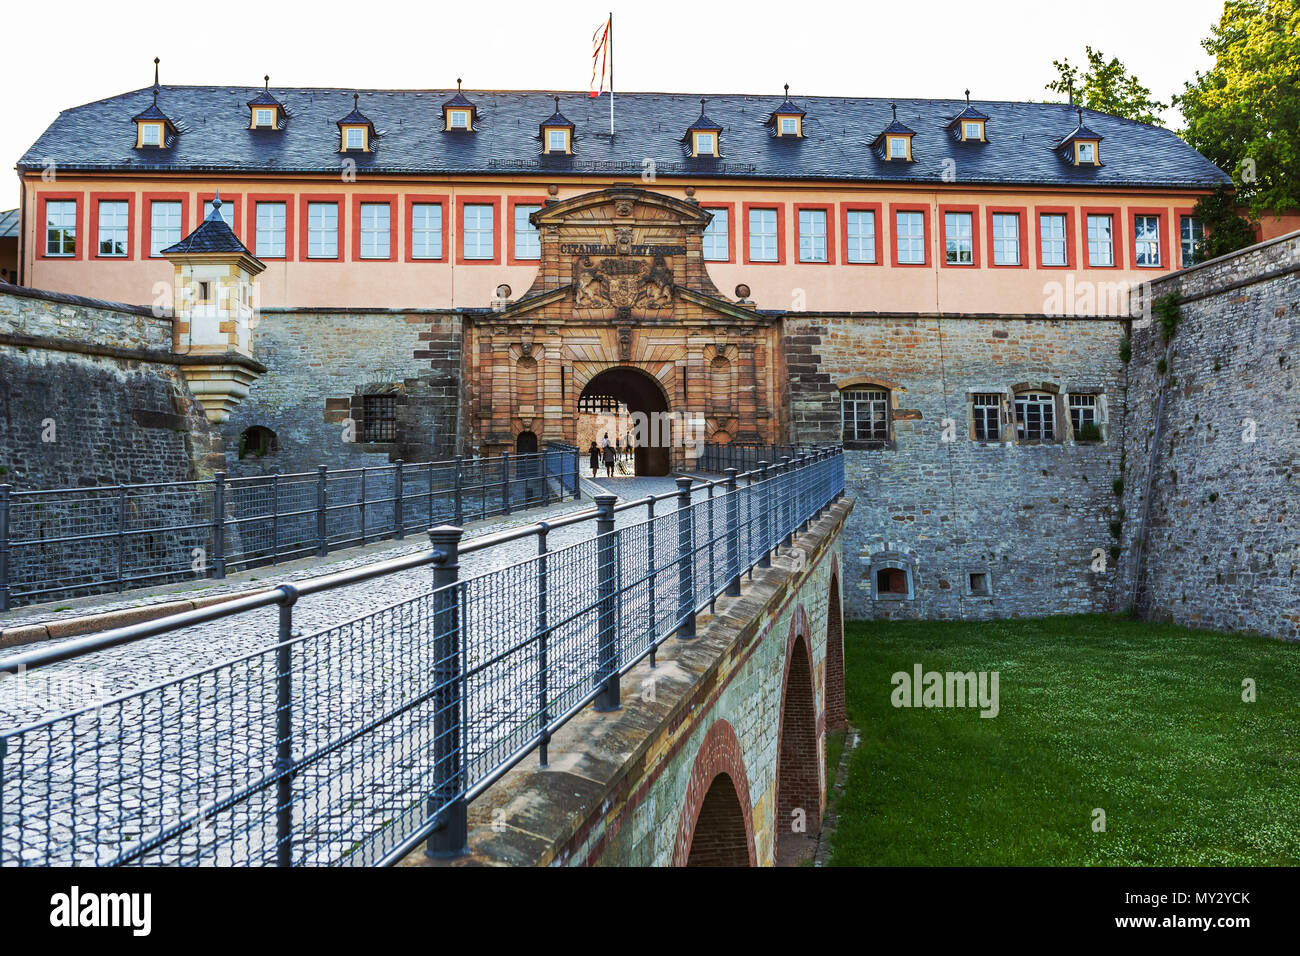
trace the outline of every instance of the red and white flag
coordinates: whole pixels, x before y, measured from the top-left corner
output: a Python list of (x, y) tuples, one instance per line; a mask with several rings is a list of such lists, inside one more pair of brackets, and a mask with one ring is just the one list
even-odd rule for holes
[(595, 98), (605, 91), (608, 72), (607, 68), (610, 34), (612, 23), (612, 14), (608, 21), (597, 29), (593, 35), (592, 73), (589, 97)]

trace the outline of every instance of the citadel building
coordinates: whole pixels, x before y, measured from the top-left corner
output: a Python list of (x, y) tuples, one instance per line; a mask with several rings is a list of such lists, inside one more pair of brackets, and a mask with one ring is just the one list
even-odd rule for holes
[[(845, 572), (849, 616), (989, 617), (1109, 609), (1123, 602), (1114, 566), (1096, 560), (1113, 547), (1124, 467), (1130, 291), (1192, 264), (1201, 229), (1192, 207), (1228, 177), (1169, 131), (1063, 104), (809, 96), (618, 94), (616, 132), (610, 134), (606, 104), (580, 93), (283, 89), (154, 86), (64, 111), (20, 161), (19, 285), (116, 303), (172, 305), (173, 291), (203, 275), (216, 284), (170, 322), (175, 353), (209, 352), (203, 376), (185, 371), (212, 429), (191, 465), (240, 473), (524, 450), (575, 439), (583, 403), (608, 402), (681, 421), (699, 420), (710, 443), (844, 443), (856, 505), (848, 538), (857, 566)], [(693, 463), (676, 430), (667, 446), (637, 449), (637, 472), (658, 475)], [(223, 313), (216, 290), (252, 288)]]

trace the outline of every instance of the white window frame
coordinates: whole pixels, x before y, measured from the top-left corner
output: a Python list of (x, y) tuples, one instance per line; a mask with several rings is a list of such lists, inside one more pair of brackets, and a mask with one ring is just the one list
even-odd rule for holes
[(1076, 144), (1076, 154), (1078, 164), (1096, 164), (1096, 144), (1089, 142), (1080, 142)]
[[(46, 258), (59, 257), (75, 257), (76, 253), (78, 217), (77, 200), (47, 200), (45, 206), (46, 221), (45, 230), (45, 254)], [(59, 251), (51, 252), (50, 229), (58, 230), (59, 234), (57, 245)], [(70, 237), (72, 249), (66, 249)]]
[(963, 121), (963, 139), (968, 141), (971, 140), (978, 140), (982, 139), (982, 124), (974, 121)]
[(469, 111), (462, 109), (453, 109), (449, 111), (449, 127), (455, 129), (469, 129)]
[(1056, 441), (1056, 394), (1039, 390), (1027, 390), (1014, 393), (1015, 421), (1015, 432), (1017, 441), (1024, 442), (1034, 441), (1051, 442)]
[(1096, 425), (1100, 431), (1102, 424), (1100, 403), (1097, 395), (1093, 393), (1070, 393), (1067, 398), (1068, 410), (1072, 434), (1077, 440), (1083, 426), (1089, 423)]
[(945, 261), (948, 266), (974, 266), (973, 214), (969, 212), (951, 211), (944, 214), (945, 246)]
[[(1086, 227), (1088, 247), (1088, 267), (1111, 267), (1115, 265), (1114, 245), (1115, 241), (1114, 216), (1108, 213), (1102, 214), (1088, 213)], [(1104, 223), (1106, 228), (1104, 234), (1100, 228)]]
[(1158, 268), (1163, 266), (1160, 230), (1160, 216), (1152, 214), (1134, 214), (1134, 266), (1146, 268)]
[[(260, 258), (284, 258), (286, 254), (287, 228), (287, 201), (256, 201), (255, 206), (255, 243), (256, 255)], [(274, 216), (278, 207), (278, 222)]]
[(782, 116), (779, 121), (780, 134), (783, 136), (788, 135), (798, 135), (798, 118), (791, 116)]
[(340, 258), (339, 242), (339, 221), (340, 211), (338, 202), (309, 202), (307, 213), (308, 224), (307, 247), (307, 258), (331, 260)]
[(568, 135), (567, 130), (558, 128), (550, 128), (547, 134), (547, 151), (553, 153), (557, 152), (562, 153), (567, 153)]
[[(898, 210), (895, 215), (896, 258), (900, 264), (922, 265), (926, 262), (925, 248), (926, 242), (925, 213), (917, 210)], [(914, 225), (919, 226), (919, 233), (914, 234), (912, 229)], [(909, 226), (904, 228), (905, 220)]]
[(823, 209), (802, 209), (798, 211), (799, 235), (799, 261), (805, 263), (826, 263), (828, 255), (828, 211)]
[[(98, 200), (97, 217), (96, 258), (126, 258), (129, 253), (130, 215), (130, 203), (126, 200)], [(106, 233), (110, 246), (119, 246), (120, 251), (104, 252)], [(106, 210), (110, 213), (106, 217)]]
[(162, 146), (162, 123), (151, 122), (141, 123), (141, 144), (145, 146)]
[(726, 207), (709, 209), (713, 217), (702, 233), (703, 257), (705, 261), (726, 262), (730, 260), (729, 216), (730, 210)]
[[(779, 247), (778, 208), (750, 208), (748, 215), (748, 259), (752, 262), (780, 262)], [(768, 226), (770, 216), (770, 232)]]
[(695, 154), (697, 156), (705, 155), (712, 156), (716, 155), (716, 137), (714, 133), (710, 132), (697, 132), (694, 134)]
[[(1021, 265), (1020, 246), (1020, 217), (1018, 213), (1002, 213), (994, 212), (991, 217), (991, 223), (993, 246), (993, 265), (1016, 266)], [(1009, 220), (1014, 224), (1014, 229), (1009, 234), (1006, 227)]]
[(364, 151), (366, 146), (366, 132), (363, 127), (355, 126), (350, 127), (346, 127), (344, 131), (344, 148), (347, 152), (356, 150)]
[(909, 137), (905, 136), (888, 136), (888, 158), (891, 160), (900, 159), (907, 160), (909, 152), (909, 147), (908, 143)]
[(1180, 215), (1179, 220), (1180, 246), (1180, 252), (1182, 259), (1182, 266), (1186, 268), (1197, 263), (1196, 244), (1204, 239), (1205, 235), (1204, 225), (1200, 219), (1194, 216), (1186, 215)]
[[(971, 398), (972, 440), (982, 442), (1003, 442), (1002, 415), (1003, 394), (994, 392), (972, 393)], [(979, 434), (984, 430), (984, 435)], [(990, 433), (990, 423), (992, 428)]]
[(254, 110), (254, 125), (260, 128), (274, 126), (274, 109), (267, 107), (256, 107)]
[[(1067, 216), (1063, 213), (1039, 213), (1040, 254), (1043, 266), (1068, 266), (1068, 227)], [(1059, 234), (1055, 227), (1059, 222)], [(1048, 228), (1048, 223), (1052, 223), (1052, 229)]]
[(844, 442), (877, 442), (886, 443), (891, 439), (890, 391), (880, 386), (865, 385), (848, 388), (841, 391), (841, 434)]
[[(411, 259), (441, 260), (443, 256), (443, 204), (435, 202), (413, 202), (411, 208)], [(430, 209), (436, 210), (436, 223), (431, 222)], [(436, 252), (430, 252), (430, 248), (436, 245)]]
[(150, 258), (162, 258), (161, 251), (179, 242), (182, 236), (183, 202), (176, 200), (150, 200)]
[[(876, 210), (847, 210), (845, 219), (846, 227), (846, 258), (849, 263), (876, 263)], [(861, 226), (864, 221), (869, 227), (864, 231)]]
[(539, 261), (541, 257), (540, 232), (529, 220), (531, 213), (541, 210), (541, 206), (534, 204), (518, 204), (514, 207), (514, 250), (513, 257), (517, 260)]
[(462, 208), (462, 222), (464, 259), (478, 261), (492, 260), (494, 256), (494, 205), (486, 203), (467, 203)]
[(391, 204), (387, 202), (361, 202), (359, 206), (360, 226), (360, 259), (387, 260), (391, 255)]

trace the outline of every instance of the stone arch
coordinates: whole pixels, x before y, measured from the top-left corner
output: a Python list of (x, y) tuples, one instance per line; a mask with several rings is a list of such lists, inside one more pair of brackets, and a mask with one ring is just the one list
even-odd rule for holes
[[(671, 425), (666, 414), (670, 407), (668, 395), (657, 377), (644, 369), (634, 365), (612, 365), (593, 374), (584, 382), (580, 382), (579, 402), (589, 397), (602, 396), (614, 399), (627, 407), (630, 413), (646, 415), (644, 431), (635, 450), (635, 471), (637, 475), (666, 475), (670, 473), (671, 456), (675, 438), (671, 433)], [(669, 435), (662, 434), (664, 425), (668, 428)]]
[(840, 586), (838, 560), (833, 559), (828, 592), (824, 690), (825, 696), (824, 703), (827, 730), (839, 730), (847, 725), (845, 701), (845, 671), (842, 598)]
[[(777, 857), (820, 829), (821, 785), (816, 697), (807, 614), (800, 603), (793, 614), (787, 639), (778, 734), (774, 831)], [(796, 810), (802, 810), (803, 832), (795, 832)]]
[(710, 727), (699, 747), (688, 782), (674, 847), (673, 866), (727, 865), (756, 866), (756, 857), (749, 786), (739, 742), (731, 723), (719, 718)]

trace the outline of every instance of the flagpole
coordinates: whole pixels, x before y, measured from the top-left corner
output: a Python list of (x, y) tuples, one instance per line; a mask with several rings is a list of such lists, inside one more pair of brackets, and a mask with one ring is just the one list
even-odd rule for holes
[(612, 27), (612, 10), (609, 15), (608, 32), (608, 47), (610, 66), (610, 132), (611, 140), (614, 136), (614, 82), (613, 75), (614, 71), (613, 60)]

